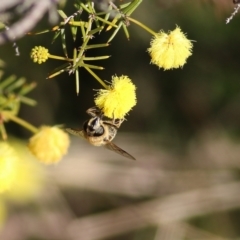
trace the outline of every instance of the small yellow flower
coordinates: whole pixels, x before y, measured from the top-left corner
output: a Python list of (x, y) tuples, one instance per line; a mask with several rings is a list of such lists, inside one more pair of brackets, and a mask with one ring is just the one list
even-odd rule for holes
[(193, 45), (191, 41), (187, 39), (185, 35), (178, 26), (177, 26), (175, 30), (172, 31), (168, 34), (162, 31), (161, 31), (154, 36), (150, 44), (151, 45), (148, 51), (150, 53), (152, 60), (151, 58), (151, 63), (163, 68), (165, 70), (182, 67), (186, 62), (186, 60), (191, 54), (192, 56), (192, 49)]
[(15, 170), (16, 164), (19, 159), (18, 160), (18, 156), (15, 151), (11, 146), (4, 142), (0, 142), (0, 193), (10, 189), (13, 185), (13, 183), (15, 179)]
[(136, 105), (136, 92), (135, 94), (136, 87), (132, 82), (127, 76), (123, 76), (119, 77), (116, 76), (112, 77), (112, 83), (110, 87), (109, 85), (109, 89), (102, 89), (98, 90), (97, 96), (95, 99), (95, 103), (103, 112), (106, 117), (113, 118), (117, 118), (122, 119), (132, 108), (132, 107)]
[(30, 56), (33, 60), (33, 62), (40, 64), (44, 62), (48, 59), (50, 54), (49, 55), (48, 49), (45, 48), (41, 46), (37, 46), (33, 48), (31, 52)]
[(67, 152), (70, 143), (69, 136), (64, 131), (57, 127), (52, 127), (44, 126), (40, 128), (40, 130), (34, 136), (30, 138), (29, 145), (28, 144), (29, 149), (35, 157), (43, 163), (48, 164), (57, 163)]

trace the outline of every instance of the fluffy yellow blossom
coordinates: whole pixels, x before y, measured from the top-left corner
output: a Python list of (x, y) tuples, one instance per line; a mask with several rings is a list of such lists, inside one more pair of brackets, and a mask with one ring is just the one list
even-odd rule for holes
[(41, 46), (37, 46), (33, 48), (30, 54), (31, 59), (33, 59), (33, 62), (40, 64), (44, 62), (48, 59), (50, 54), (49, 55), (48, 49), (45, 48)]
[(106, 117), (113, 118), (117, 118), (122, 119), (132, 108), (132, 107), (136, 105), (136, 92), (135, 94), (136, 87), (132, 82), (127, 76), (123, 76), (119, 77), (115, 76), (113, 77), (112, 78), (112, 83), (109, 87), (109, 89), (102, 89), (98, 90), (97, 96), (95, 99), (95, 103), (103, 112)]
[(34, 136), (30, 138), (29, 145), (28, 144), (29, 149), (32, 153), (39, 160), (43, 163), (48, 164), (57, 163), (67, 152), (70, 143), (69, 136), (64, 131), (57, 127), (52, 127), (44, 126), (40, 128), (40, 130)]
[(15, 172), (16, 164), (19, 159), (18, 160), (18, 156), (13, 148), (5, 142), (0, 142), (0, 193), (10, 189), (13, 185), (13, 183), (15, 179)]
[(14, 139), (10, 139), (11, 146), (17, 151), (19, 158), (14, 169), (15, 175), (15, 180), (10, 191), (6, 191), (2, 196), (15, 202), (25, 202), (35, 197), (37, 197), (41, 190), (44, 182), (44, 170), (43, 166), (39, 162), (35, 161), (33, 156), (29, 152), (26, 147), (26, 143), (19, 140)]
[(185, 35), (178, 26), (177, 26), (175, 30), (172, 31), (168, 34), (162, 31), (161, 31), (154, 36), (150, 44), (151, 45), (148, 51), (150, 53), (151, 59), (151, 63), (163, 68), (165, 70), (182, 67), (186, 62), (186, 60), (191, 54), (192, 56), (192, 49), (193, 45), (191, 41), (187, 39)]

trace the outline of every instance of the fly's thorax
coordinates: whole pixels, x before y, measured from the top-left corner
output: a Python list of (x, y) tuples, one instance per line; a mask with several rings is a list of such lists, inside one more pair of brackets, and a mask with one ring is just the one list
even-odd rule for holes
[(94, 117), (96, 118), (92, 118), (84, 123), (83, 128), (83, 129), (87, 136), (93, 136), (98, 137), (103, 135), (104, 133), (104, 127), (102, 126), (101, 121), (98, 117)]

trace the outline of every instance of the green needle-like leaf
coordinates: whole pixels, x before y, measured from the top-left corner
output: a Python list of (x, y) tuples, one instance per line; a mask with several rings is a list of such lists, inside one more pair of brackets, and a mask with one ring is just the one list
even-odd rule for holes
[(122, 12), (128, 16), (130, 16), (140, 4), (141, 4), (142, 0), (133, 0), (128, 6), (122, 9)]
[(68, 59), (68, 55), (66, 45), (66, 40), (65, 29), (61, 29), (61, 41), (64, 54)]
[(85, 47), (86, 51), (88, 49), (99, 48), (103, 47), (107, 47), (110, 45), (107, 43), (103, 43), (105, 44), (96, 44), (88, 45)]
[(85, 68), (87, 67), (92, 69), (103, 70), (104, 68), (100, 66), (92, 65), (84, 63), (83, 62), (82, 67), (86, 67)]
[(123, 24), (123, 22), (120, 22), (118, 26), (113, 33), (107, 42), (109, 43), (115, 36), (122, 26)]
[(61, 30), (59, 29), (60, 30), (56, 31), (54, 35), (51, 43), (54, 43), (55, 41), (58, 37), (59, 35), (60, 37)]
[(103, 29), (106, 23), (106, 25), (109, 25), (109, 29), (106, 30), (110, 30), (110, 28), (114, 27), (115, 28), (118, 26), (114, 23), (106, 20), (100, 17), (96, 16), (96, 18), (100, 21), (104, 23), (101, 27)]
[(97, 27), (99, 28), (100, 26), (100, 22), (99, 24), (98, 18), (94, 17), (96, 16), (96, 14), (95, 10), (93, 6), (94, 6), (93, 3), (89, 3), (88, 5), (91, 12), (92, 12), (92, 16), (91, 16), (95, 22)]
[(62, 10), (57, 10), (57, 11), (62, 18), (65, 19), (68, 17)]
[(90, 14), (91, 14), (91, 11), (87, 8), (89, 7), (87, 7), (82, 3), (80, 3), (81, 8), (82, 8), (87, 12)]
[(0, 83), (0, 90), (3, 89), (12, 83), (16, 80), (16, 76), (14, 75), (12, 75), (10, 76), (4, 80), (4, 81)]
[(18, 93), (18, 95), (25, 95), (31, 91), (37, 86), (36, 82), (31, 82), (33, 83), (27, 84), (23, 86), (22, 87)]
[[(53, 31), (57, 31), (56, 30), (50, 29), (47, 29), (43, 30), (39, 32), (28, 32), (27, 35), (38, 35)], [(59, 28), (59, 27), (58, 26), (58, 28)]]
[(83, 23), (80, 27), (82, 35), (82, 38), (85, 39), (86, 37), (85, 25), (84, 27)]
[(71, 31), (73, 38), (74, 41), (76, 41), (77, 33), (78, 27), (75, 26), (71, 26)]
[(107, 59), (111, 56), (106, 55), (108, 56), (104, 56), (92, 57), (84, 57), (83, 59), (84, 61), (88, 61), (101, 60)]
[(76, 91), (77, 95), (79, 95), (80, 89), (80, 84), (79, 75), (79, 71), (77, 68), (75, 74), (76, 87)]
[[(76, 92), (78, 96), (80, 89), (79, 76), (79, 72), (77, 67), (76, 69), (75, 75), (76, 87)], [(76, 64), (77, 56), (77, 50), (78, 49), (74, 48), (73, 55), (73, 61), (74, 65)]]
[(97, 27), (99, 28), (96, 28), (88, 32), (90, 33), (87, 34), (91, 35), (95, 35), (94, 34), (101, 31), (102, 29), (102, 27)]
[(27, 97), (23, 96), (19, 96), (20, 101), (26, 104), (31, 106), (35, 106), (37, 103), (37, 101)]
[(126, 25), (124, 23), (123, 25), (123, 29), (126, 36), (129, 41), (130, 37), (130, 36)]
[(104, 81), (97, 76), (91, 69), (85, 66), (85, 69), (99, 82), (104, 88), (108, 89), (108, 87), (104, 82)]
[(22, 77), (23, 78), (20, 78), (16, 81), (7, 87), (6, 86), (5, 91), (10, 92), (11, 92), (16, 89), (22, 86), (26, 81), (26, 79)]
[(69, 25), (79, 27), (84, 26), (82, 27), (87, 27), (88, 23), (89, 22), (79, 21), (71, 21), (70, 20)]
[[(115, 26), (118, 20), (119, 20), (120, 16), (118, 13), (112, 21), (111, 24), (107, 24), (109, 25), (106, 30), (107, 31), (109, 31), (112, 27), (114, 24)], [(118, 29), (118, 26), (117, 27)]]
[(108, 21), (109, 18), (112, 10), (112, 6), (110, 5), (109, 4), (108, 8), (107, 12), (108, 11), (105, 16), (104, 19), (106, 21)]
[(56, 68), (48, 75), (47, 79), (53, 78), (54, 77), (66, 71), (69, 71), (70, 67), (71, 69), (71, 64), (69, 63), (65, 63), (60, 66)]

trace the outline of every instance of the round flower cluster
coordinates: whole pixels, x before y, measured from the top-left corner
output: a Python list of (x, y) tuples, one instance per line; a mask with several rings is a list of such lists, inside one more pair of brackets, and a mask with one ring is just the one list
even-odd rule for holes
[[(6, 141), (5, 144), (9, 146), (7, 147), (12, 149), (12, 153), (14, 153), (14, 156), (18, 158), (16, 160), (11, 166), (12, 172), (5, 181), (12, 179), (10, 187), (8, 191), (4, 191), (2, 194), (3, 199), (12, 201), (17, 202), (24, 202), (29, 200), (37, 196), (40, 192), (44, 183), (44, 170), (38, 162), (34, 161), (27, 148), (24, 141), (17, 140), (12, 138), (8, 143)], [(11, 162), (12, 156), (8, 155), (7, 157), (5, 154), (5, 161)]]
[(165, 70), (182, 67), (186, 62), (186, 60), (191, 54), (192, 56), (192, 49), (193, 45), (191, 41), (187, 39), (185, 35), (178, 26), (176, 29), (172, 31), (168, 34), (162, 31), (161, 31), (154, 36), (151, 42), (151, 45), (148, 51), (150, 53), (151, 59), (151, 63), (163, 68)]
[(45, 48), (41, 46), (37, 46), (33, 48), (30, 54), (30, 56), (33, 60), (33, 62), (40, 64), (44, 62), (48, 59), (50, 54), (49, 55), (48, 49)]
[(62, 130), (57, 127), (52, 127), (44, 126), (40, 128), (40, 129), (34, 136), (30, 138), (29, 145), (28, 144), (29, 149), (36, 158), (43, 163), (48, 164), (57, 163), (67, 152), (70, 142), (68, 134), (66, 133)]
[(119, 77), (115, 76), (113, 77), (112, 78), (112, 83), (109, 87), (109, 89), (102, 89), (98, 90), (97, 96), (95, 99), (95, 103), (103, 112), (106, 117), (113, 118), (123, 119), (126, 114), (132, 109), (132, 107), (136, 105), (136, 87), (132, 82), (127, 76), (123, 76)]

